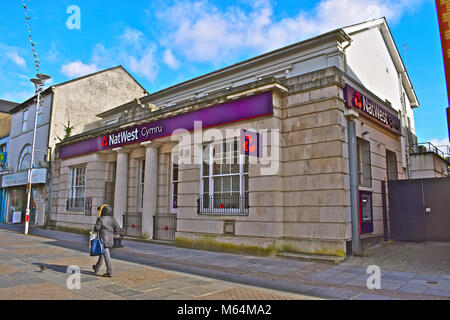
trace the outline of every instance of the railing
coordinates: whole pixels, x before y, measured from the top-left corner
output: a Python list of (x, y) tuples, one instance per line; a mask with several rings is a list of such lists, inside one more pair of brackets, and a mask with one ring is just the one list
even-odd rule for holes
[(427, 153), (429, 152), (434, 153), (440, 157), (441, 157), (445, 159), (449, 157), (450, 155), (450, 151), (449, 146), (441, 146), (437, 147), (433, 145), (433, 144), (429, 142), (424, 142), (426, 143), (418, 143), (417, 145), (413, 145), (411, 146), (413, 154), (414, 153)]
[(85, 199), (84, 197), (82, 198), (68, 198), (66, 202), (66, 210), (71, 211), (84, 211), (85, 209)]
[(164, 214), (160, 213), (153, 217), (154, 219), (154, 239), (158, 240), (171, 241), (175, 241), (175, 235), (177, 227), (177, 214), (170, 213)]
[(249, 210), (249, 205), (248, 194), (234, 193), (220, 193), (216, 194), (207, 194), (199, 195), (197, 202), (197, 213), (202, 214), (222, 214), (226, 215), (239, 214), (248, 214)]

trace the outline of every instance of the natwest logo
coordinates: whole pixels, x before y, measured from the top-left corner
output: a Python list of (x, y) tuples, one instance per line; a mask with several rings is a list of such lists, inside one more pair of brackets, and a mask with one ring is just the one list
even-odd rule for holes
[(138, 129), (134, 129), (136, 130), (130, 131), (126, 130), (116, 134), (112, 134), (108, 136), (104, 136), (102, 142), (102, 147), (110, 147), (126, 143), (129, 143), (139, 139), (138, 133)]
[(353, 95), (353, 100), (352, 98), (353, 106), (357, 108), (362, 109), (362, 100), (361, 96), (359, 92), (355, 91)]
[(246, 155), (258, 157), (262, 157), (262, 138), (260, 134), (259, 133), (246, 130), (242, 129), (244, 130), (241, 130), (241, 154)]

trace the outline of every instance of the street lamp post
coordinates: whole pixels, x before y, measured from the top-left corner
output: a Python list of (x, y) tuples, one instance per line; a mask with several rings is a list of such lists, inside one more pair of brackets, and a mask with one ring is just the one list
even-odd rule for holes
[(30, 167), (28, 170), (28, 177), (26, 191), (27, 189), (27, 203), (25, 223), (25, 235), (27, 235), (29, 230), (30, 209), (31, 195), (32, 189), (31, 191), (32, 179), (32, 171), (34, 167), (34, 155), (36, 135), (37, 121), (38, 112), (40, 105), (40, 95), (43, 88), (46, 80), (50, 79), (50, 76), (43, 74), (37, 74), (35, 79), (30, 80), (35, 86), (35, 90), (37, 98), (36, 99), (36, 106), (34, 126), (32, 146)]

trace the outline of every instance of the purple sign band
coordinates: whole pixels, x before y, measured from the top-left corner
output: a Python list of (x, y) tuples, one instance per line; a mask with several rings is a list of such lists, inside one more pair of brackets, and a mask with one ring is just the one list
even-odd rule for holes
[(229, 102), (188, 113), (152, 122), (142, 125), (125, 129), (109, 134), (104, 135), (68, 145), (61, 146), (59, 152), (59, 157), (63, 159), (104, 150), (120, 147), (126, 145), (143, 142), (171, 135), (177, 129), (184, 129), (190, 131), (194, 131), (194, 121), (202, 121), (202, 128), (206, 128), (244, 120), (273, 114), (272, 92), (266, 92), (246, 98)]
[(401, 123), (399, 118), (378, 104), (378, 103), (364, 95), (352, 87), (347, 84), (344, 89), (344, 98), (347, 104), (347, 106), (356, 109), (360, 114), (373, 121), (385, 128), (398, 135), (401, 135)]

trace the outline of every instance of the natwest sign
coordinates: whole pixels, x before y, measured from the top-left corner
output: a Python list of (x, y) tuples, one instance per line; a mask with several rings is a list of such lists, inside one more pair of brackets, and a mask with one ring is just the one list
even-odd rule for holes
[(272, 92), (265, 92), (253, 96), (227, 102), (221, 104), (163, 119), (138, 126), (125, 129), (122, 130), (68, 145), (60, 146), (59, 155), (62, 159), (103, 150), (120, 147), (125, 145), (143, 142), (163, 137), (170, 136), (176, 129), (184, 129), (190, 131), (195, 130), (194, 122), (201, 121), (203, 128), (205, 128), (256, 118), (273, 114), (273, 101)]
[(116, 134), (112, 134), (108, 136), (104, 136), (103, 138), (102, 147), (114, 146), (120, 144), (130, 142), (132, 142), (138, 139), (138, 129), (136, 129), (130, 132), (128, 131), (127, 130)]
[(346, 84), (344, 91), (344, 98), (348, 107), (351, 107), (357, 110), (362, 115), (398, 135), (401, 135), (401, 123), (399, 118), (390, 112), (373, 100), (362, 94), (358, 91), (352, 87)]

